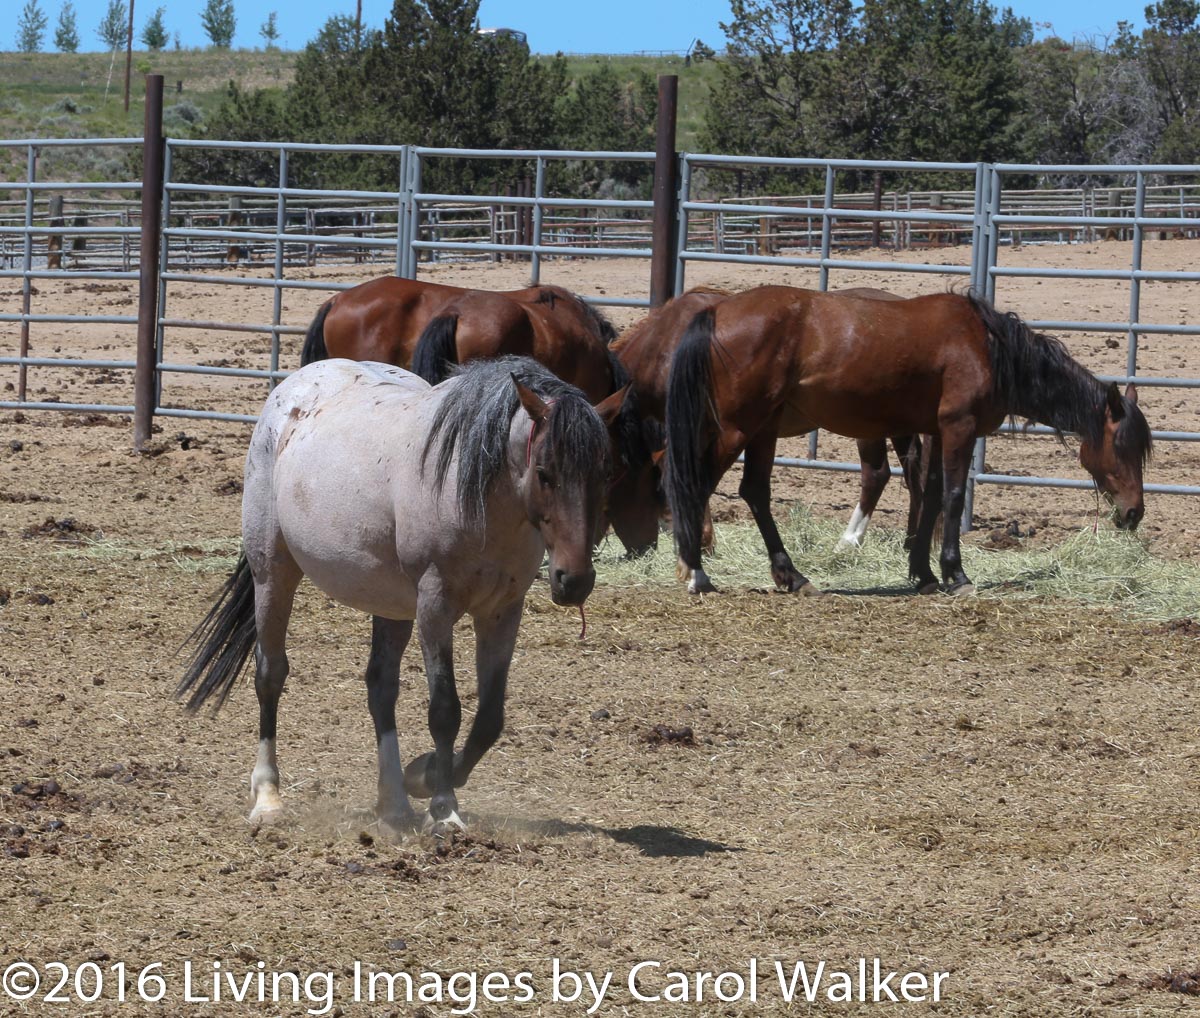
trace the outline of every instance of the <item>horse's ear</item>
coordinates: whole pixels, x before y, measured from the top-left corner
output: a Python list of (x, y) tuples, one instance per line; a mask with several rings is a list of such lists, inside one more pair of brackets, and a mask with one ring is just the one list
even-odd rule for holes
[(622, 407), (630, 389), (628, 383), (593, 407), (607, 428), (611, 428), (616, 421)]
[(1114, 382), (1109, 385), (1107, 390), (1106, 397), (1108, 412), (1111, 418), (1115, 422), (1120, 421), (1125, 415), (1125, 407), (1117, 384)]
[(547, 403), (541, 399), (538, 395), (519, 381), (514, 373), (511, 377), (521, 403), (523, 407), (536, 425), (544, 424), (549, 415), (550, 408)]
[(1130, 382), (1127, 386), (1124, 394), (1126, 399), (1131, 403), (1135, 405), (1138, 403), (1138, 393), (1136, 385), (1134, 383)]

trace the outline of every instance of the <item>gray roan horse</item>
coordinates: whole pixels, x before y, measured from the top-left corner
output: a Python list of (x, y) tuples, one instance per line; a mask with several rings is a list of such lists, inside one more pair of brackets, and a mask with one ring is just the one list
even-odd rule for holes
[[(270, 396), (253, 433), (245, 467), (242, 556), (214, 606), (192, 636), (197, 648), (176, 694), (194, 711), (211, 698), (219, 709), (253, 649), (260, 711), (258, 758), (251, 777), (252, 820), (281, 810), (276, 747), (277, 707), (289, 669), (284, 643), (295, 592), (304, 574), (333, 599), (375, 616), (366, 681), (379, 762), (377, 817), (394, 826), (409, 826), (416, 820), (408, 796), (432, 796), (427, 823), (438, 830), (461, 825), (455, 793), (502, 731), (506, 682), (526, 595), (548, 550), (550, 593), (558, 605), (581, 605), (593, 588), (592, 542), (610, 468), (610, 444), (603, 417), (614, 418), (620, 402), (611, 396), (597, 413), (582, 394), (530, 359), (513, 357), (471, 363), (436, 388), (399, 367), (335, 359), (309, 365), (285, 380)], [(416, 621), (430, 692), (428, 721), (435, 749), (402, 768), (395, 719), (400, 662)], [(453, 751), (462, 716), (452, 663), (453, 625), (466, 613), (474, 619), (479, 707), (462, 751)]]

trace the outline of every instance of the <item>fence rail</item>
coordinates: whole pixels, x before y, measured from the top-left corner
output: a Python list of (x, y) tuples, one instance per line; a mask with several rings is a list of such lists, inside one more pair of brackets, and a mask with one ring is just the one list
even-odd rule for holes
[[(674, 293), (683, 292), (690, 263), (710, 262), (814, 267), (824, 290), (831, 275), (877, 270), (960, 276), (991, 298), (999, 279), (1021, 277), (1110, 279), (1128, 284), (1131, 298), (1123, 320), (1033, 320), (1033, 328), (1123, 335), (1126, 371), (1112, 379), (1187, 393), (1200, 388), (1200, 377), (1139, 374), (1138, 347), (1141, 335), (1200, 335), (1200, 325), (1143, 320), (1140, 293), (1145, 282), (1200, 282), (1200, 270), (1147, 268), (1142, 261), (1147, 241), (1200, 237), (1200, 166), (1040, 166), (763, 158), (686, 153), (679, 157), (677, 193), (669, 193), (669, 250), (654, 246), (655, 225), (665, 213), (661, 200), (592, 199), (549, 192), (548, 169), (581, 160), (655, 163), (655, 153), (454, 150), (420, 147), (165, 140), (159, 222), (150, 233), (161, 240), (149, 288), (150, 414), (171, 417), (250, 421), (252, 406), (226, 412), (163, 402), (164, 378), (201, 375), (217, 379), (282, 379), (281, 340), (304, 331), (282, 320), (283, 295), (289, 291), (333, 292), (351, 285), (334, 279), (288, 278), (289, 269), (368, 263), (414, 279), (423, 263), (468, 260), (526, 260), (535, 285), (548, 258), (610, 257), (645, 259), (669, 267)], [(31, 355), (30, 330), (49, 324), (136, 326), (139, 314), (81, 315), (31, 309), (35, 283), (44, 280), (127, 283), (143, 271), (145, 189), (140, 181), (59, 182), (38, 179), (38, 154), (47, 147), (101, 145), (133, 156), (144, 141), (129, 138), (88, 141), (30, 139), (0, 142), (0, 148), (24, 150), (27, 174), (0, 195), (0, 278), (19, 281), (15, 304), (0, 307), (5, 336), (0, 365), (17, 371), (12, 395), (0, 407), (130, 413), (129, 403), (68, 402), (31, 390), (28, 373), (41, 370), (128, 371), (141, 366), (124, 348), (114, 358)], [(318, 152), (394, 159), (397, 189), (383, 192), (295, 186), (288, 162), (295, 154)], [(180, 179), (177, 153), (201, 148), (270, 152), (278, 169), (273, 183), (257, 187)], [(177, 288), (188, 284), (271, 291), (271, 311), (256, 322), (186, 318), (175, 311)], [(509, 161), (530, 170), (510, 194), (454, 194), (422, 189), (429, 166), (474, 160)], [(705, 176), (740, 168), (804, 170), (825, 177), (820, 194), (721, 197), (698, 188)], [(197, 330), (266, 337), (270, 344), (266, 367), (189, 363), (179, 352)], [(1047, 244), (1091, 243), (1105, 238), (1130, 241), (1130, 264), (1101, 270), (1051, 267), (1024, 262), (1022, 252)], [(976, 483), (1076, 486), (1076, 478), (1005, 476), (984, 470), (984, 440), (979, 441), (972, 473), (967, 515)], [(903, 192), (882, 189), (883, 175), (912, 171), (947, 181), (944, 189)], [(855, 471), (859, 465), (822, 458), (818, 433), (810, 435), (807, 457), (779, 460), (781, 464)], [(1030, 190), (1023, 182), (1048, 173), (1073, 173), (1092, 182), (1087, 188)], [(839, 174), (875, 174), (875, 191), (838, 191)], [(934, 251), (952, 245), (970, 249), (965, 265), (931, 260)], [(647, 307), (646, 294), (607, 294), (599, 302), (626, 307)], [(1169, 441), (1200, 441), (1200, 432), (1162, 430), (1154, 436)], [(861, 258), (866, 248), (910, 252), (903, 260)], [(1198, 495), (1200, 486), (1149, 485), (1146, 490)]]

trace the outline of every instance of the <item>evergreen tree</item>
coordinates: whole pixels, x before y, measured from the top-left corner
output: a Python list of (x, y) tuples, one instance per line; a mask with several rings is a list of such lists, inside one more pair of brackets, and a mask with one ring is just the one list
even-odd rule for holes
[[(510, 39), (481, 37), (476, 33), (478, 0), (396, 0), (382, 31), (360, 31), (353, 17), (333, 16), (297, 59), (295, 77), (279, 103), (265, 93), (247, 94), (234, 89), (206, 125), (210, 138), (286, 137), (293, 140), (379, 144), (417, 143), (444, 147), (503, 148), (555, 147), (561, 141), (560, 114), (567, 88), (565, 60), (533, 61), (526, 48)], [(297, 154), (290, 164), (292, 179), (303, 184), (393, 189), (396, 185), (396, 159)], [(529, 169), (506, 160), (432, 161), (427, 164), (422, 184), (434, 190), (458, 190), (480, 185), (500, 190)], [(240, 182), (266, 170), (248, 166), (244, 176), (220, 178), (227, 182)], [(196, 167), (194, 179), (208, 170)]]
[(259, 30), (259, 35), (263, 38), (266, 49), (274, 49), (279, 36), (276, 20), (277, 16), (276, 11), (271, 11), (268, 15), (267, 19), (262, 25)]
[(165, 48), (168, 42), (168, 35), (164, 22), (165, 7), (158, 7), (144, 25), (141, 35), (141, 40), (146, 47), (152, 51), (160, 51)]
[(47, 17), (40, 7), (37, 0), (27, 0), (17, 21), (17, 47), (20, 52), (30, 53), (40, 51), (48, 21)]
[(57, 49), (62, 52), (77, 52), (79, 42), (76, 14), (71, 0), (66, 0), (60, 12), (54, 38), (54, 42)]
[(1200, 156), (1200, 3), (1195, 0), (1161, 0), (1145, 8), (1147, 26), (1137, 51), (1154, 91), (1161, 133), (1154, 158), (1167, 162), (1194, 163)]
[(128, 11), (124, 0), (109, 0), (105, 15), (97, 29), (97, 34), (108, 49), (113, 50), (121, 48), (127, 40)]
[(233, 0), (208, 0), (201, 15), (202, 26), (213, 46), (219, 49), (227, 49), (231, 47), (236, 27), (236, 19)]

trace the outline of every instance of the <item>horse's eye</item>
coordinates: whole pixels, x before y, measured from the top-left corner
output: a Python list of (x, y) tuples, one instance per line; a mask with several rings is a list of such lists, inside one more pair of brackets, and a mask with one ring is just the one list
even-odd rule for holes
[(548, 472), (543, 467), (538, 467), (536, 471), (539, 482), (544, 486), (553, 489), (554, 485), (554, 481)]

